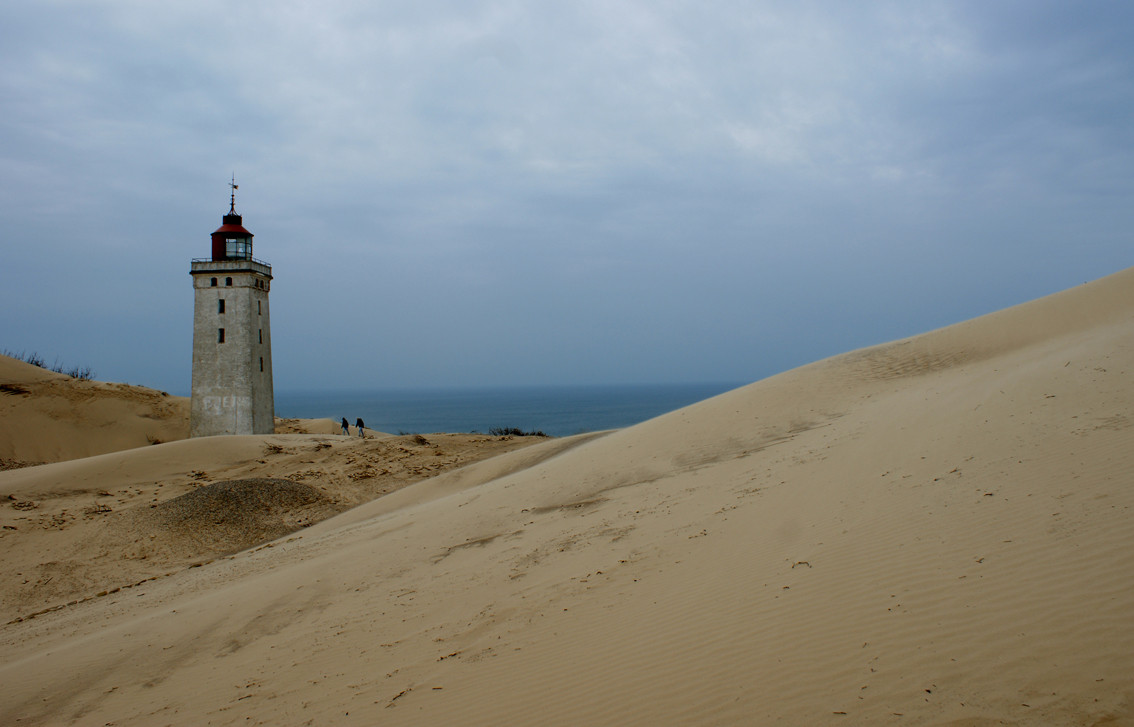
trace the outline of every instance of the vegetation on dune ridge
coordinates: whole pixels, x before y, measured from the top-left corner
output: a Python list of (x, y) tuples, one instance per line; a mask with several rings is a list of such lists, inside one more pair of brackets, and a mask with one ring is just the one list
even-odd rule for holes
[(489, 429), (489, 434), (493, 436), (526, 436), (549, 437), (543, 431), (533, 431), (525, 432), (518, 428), (502, 428), (498, 427)]
[(89, 366), (75, 366), (65, 369), (58, 359), (50, 366), (46, 365), (45, 360), (36, 352), (27, 353), (22, 351), (17, 354), (6, 349), (0, 350), (0, 354), (42, 368), (66, 375), (79, 380), (91, 380), (95, 374)]
[[(548, 435), (540, 430), (530, 431), (524, 431), (518, 428), (512, 427), (496, 427), (489, 429), (488, 433), (490, 436), (505, 437), (527, 437), (532, 436), (537, 437), (552, 438)], [(399, 430), (398, 434), (401, 436), (417, 434), (414, 432)], [(419, 444), (428, 443), (418, 433)], [(480, 434), (479, 431), (473, 430), (469, 434)]]

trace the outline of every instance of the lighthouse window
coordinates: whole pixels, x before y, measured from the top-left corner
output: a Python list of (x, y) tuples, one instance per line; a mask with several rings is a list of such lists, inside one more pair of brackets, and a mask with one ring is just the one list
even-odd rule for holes
[(218, 314), (225, 314), (225, 299), (218, 299)]
[(259, 336), (259, 343), (263, 344), (262, 330), (261, 328), (258, 332)]
[(232, 278), (230, 277), (226, 277), (226, 286), (232, 286)]
[(218, 343), (224, 343), (225, 339), (225, 328), (218, 328)]
[(257, 301), (258, 312), (258, 316), (262, 314), (261, 307), (261, 301)]
[(260, 357), (259, 362), (260, 366), (260, 370), (262, 373), (264, 369), (263, 362), (263, 357)]
[(218, 283), (218, 279), (216, 277), (212, 277), (214, 278), (211, 278), (211, 287), (217, 287)]
[(228, 238), (226, 241), (226, 258), (247, 259), (251, 257), (251, 240), (247, 238)]

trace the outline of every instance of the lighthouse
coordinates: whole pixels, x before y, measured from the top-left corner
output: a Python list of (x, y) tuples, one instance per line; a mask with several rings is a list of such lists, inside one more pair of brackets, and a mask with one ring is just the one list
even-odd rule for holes
[(191, 260), (191, 274), (194, 291), (194, 316), (190, 432), (191, 437), (231, 434), (269, 434), (275, 432), (270, 326), (269, 295), (272, 276), (270, 265), (253, 257), (253, 234), (244, 228), (241, 215), (235, 211), (235, 192), (238, 188), (233, 177), (231, 184), (230, 210), (222, 217), (222, 224), (211, 236), (211, 257)]

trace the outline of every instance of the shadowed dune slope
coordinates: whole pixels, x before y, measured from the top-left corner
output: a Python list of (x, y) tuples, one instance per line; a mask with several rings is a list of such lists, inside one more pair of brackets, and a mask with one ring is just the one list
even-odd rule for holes
[[(135, 385), (77, 379), (0, 355), (0, 470), (71, 460), (186, 439), (189, 431), (190, 399)], [(329, 419), (276, 419), (276, 429), (278, 433), (340, 434), (338, 422)]]
[(189, 399), (134, 385), (74, 379), (6, 356), (0, 356), (0, 466), (18, 466), (63, 461), (162, 442), (183, 439), (188, 436)]
[(1134, 723), (1134, 528), (1129, 527), (1134, 505), (1134, 268), (1057, 295), (928, 334), (818, 362), (578, 446), (492, 478), (419, 483), (309, 528), (302, 535), (3, 629), (0, 721), (51, 724), (680, 724), (1085, 725)]

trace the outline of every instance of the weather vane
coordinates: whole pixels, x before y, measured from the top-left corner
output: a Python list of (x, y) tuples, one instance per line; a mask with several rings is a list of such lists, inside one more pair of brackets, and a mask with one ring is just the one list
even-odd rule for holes
[(231, 191), (230, 214), (235, 214), (235, 190), (239, 188), (235, 183), (234, 171), (230, 183)]

